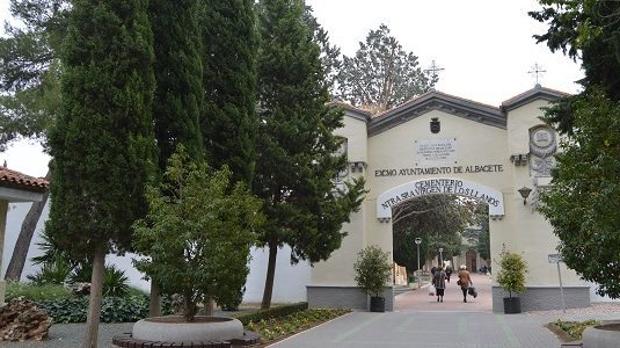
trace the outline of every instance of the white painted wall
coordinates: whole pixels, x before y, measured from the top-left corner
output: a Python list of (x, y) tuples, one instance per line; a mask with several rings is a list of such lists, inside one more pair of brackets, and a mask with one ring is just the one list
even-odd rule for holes
[[(277, 261), (275, 284), (272, 302), (294, 302), (306, 300), (306, 292), (305, 285), (310, 282), (310, 272), (311, 268), (307, 262), (301, 262), (297, 265), (293, 266), (289, 263), (290, 247), (280, 248)], [(2, 278), (3, 278), (9, 263), (22, 222), (30, 207), (31, 203), (11, 203), (8, 210), (5, 240), (5, 252), (2, 256)], [(253, 249), (250, 266), (250, 273), (247, 280), (244, 302), (261, 302), (268, 256), (262, 249)], [(150, 287), (149, 283), (143, 279), (143, 274), (133, 267), (132, 262), (133, 254), (126, 254), (125, 256), (107, 255), (106, 264), (112, 264), (125, 271), (131, 285), (140, 289), (148, 291)], [(22, 280), (26, 280), (27, 275), (33, 274), (38, 270), (38, 266), (33, 265), (30, 261), (32, 257), (42, 254), (35, 244), (40, 241), (39, 234), (42, 230), (49, 213), (49, 202), (44, 210), (31, 244), (22, 276)]]
[[(306, 262), (301, 261), (296, 265), (290, 265), (290, 247), (286, 246), (279, 249), (277, 257), (274, 287), (272, 297), (272, 302), (277, 303), (306, 301), (306, 285), (310, 283), (311, 271), (311, 266)], [(246, 291), (244, 297), (244, 302), (249, 303), (258, 303), (262, 301), (263, 292), (268, 259), (268, 248), (262, 249), (252, 249), (252, 259), (250, 265), (250, 271), (246, 283)]]

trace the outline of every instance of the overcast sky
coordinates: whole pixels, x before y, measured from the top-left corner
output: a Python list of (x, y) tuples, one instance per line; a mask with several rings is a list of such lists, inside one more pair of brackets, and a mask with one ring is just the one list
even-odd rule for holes
[[(538, 63), (547, 71), (541, 78), (541, 85), (572, 93), (579, 91), (575, 81), (583, 76), (578, 64), (565, 57), (560, 53), (552, 54), (545, 45), (534, 43), (533, 34), (545, 32), (545, 26), (528, 17), (526, 12), (540, 8), (536, 0), (512, 0), (508, 1), (486, 0), (328, 0), (306, 0), (312, 6), (319, 21), (329, 32), (332, 42), (341, 48), (344, 55), (353, 55), (370, 30), (375, 29), (382, 23), (387, 24), (404, 48), (418, 56), (423, 67), (427, 68), (433, 59), (446, 70), (441, 72), (437, 89), (450, 94), (497, 106), (503, 101), (534, 86), (534, 77), (528, 73), (534, 63)], [(38, 146), (21, 143), (0, 155), (0, 161), (6, 159), (10, 167), (32, 175), (43, 176), (46, 170), (47, 158)], [(8, 0), (0, 0), (0, 19), (3, 23), (8, 17)]]

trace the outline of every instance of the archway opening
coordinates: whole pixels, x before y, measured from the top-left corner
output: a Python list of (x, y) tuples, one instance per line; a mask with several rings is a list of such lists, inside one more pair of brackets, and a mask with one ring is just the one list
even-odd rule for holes
[[(392, 215), (390, 219), (392, 224), (394, 272), (395, 310), (466, 310), (491, 311), (490, 281), (486, 274), (490, 267), (489, 224), (489, 212), (490, 204), (485, 200), (445, 193), (437, 193), (417, 196), (400, 202), (391, 207)], [(468, 307), (464, 307), (462, 292), (457, 282), (460, 265), (466, 265), (480, 297), (469, 299)], [(441, 267), (443, 271), (441, 283), (445, 285), (443, 303), (436, 303), (436, 296), (429, 296), (434, 272)]]

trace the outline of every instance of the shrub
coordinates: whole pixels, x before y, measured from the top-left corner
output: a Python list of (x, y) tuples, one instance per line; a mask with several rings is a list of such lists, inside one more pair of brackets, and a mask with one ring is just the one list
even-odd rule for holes
[(56, 300), (70, 298), (72, 295), (70, 291), (61, 285), (53, 284), (46, 284), (40, 285), (32, 283), (8, 282), (6, 289), (6, 301), (19, 297), (23, 297), (34, 302), (50, 300)]
[[(105, 297), (122, 297), (128, 294), (129, 288), (128, 279), (123, 270), (120, 270), (113, 265), (106, 265), (104, 272), (103, 295)], [(90, 283), (92, 272), (92, 265), (87, 264), (76, 267), (68, 278), (68, 283)]]
[(290, 314), (285, 316), (266, 320), (262, 320), (255, 322), (253, 321), (247, 324), (247, 328), (259, 334), (264, 342), (268, 342), (279, 339), (283, 337), (309, 328), (318, 324), (335, 318), (349, 312), (347, 309), (307, 309)]
[[(101, 322), (108, 323), (129, 322), (133, 322), (147, 317), (149, 309), (149, 298), (144, 295), (140, 296), (112, 297), (104, 297), (102, 301), (101, 314)], [(78, 297), (36, 302), (40, 307), (46, 310), (55, 323), (80, 323), (85, 322), (88, 308), (88, 296)], [(162, 309), (163, 314), (170, 314), (170, 306), (164, 305)]]
[(249, 324), (251, 322), (258, 322), (262, 320), (266, 320), (278, 318), (282, 317), (298, 312), (308, 309), (308, 302), (302, 302), (300, 303), (289, 304), (249, 313), (244, 313), (234, 316), (239, 320), (245, 325)]
[(365, 248), (358, 253), (358, 258), (354, 266), (356, 274), (355, 279), (358, 285), (365, 293), (371, 296), (379, 296), (383, 291), (386, 284), (389, 280), (392, 273), (392, 268), (388, 260), (389, 255), (377, 246), (372, 245)]
[(600, 322), (595, 320), (589, 320), (581, 322), (569, 321), (563, 321), (559, 319), (557, 321), (553, 322), (553, 326), (554, 325), (568, 335), (569, 335), (572, 340), (581, 340), (583, 332), (586, 328), (600, 324)]
[(34, 283), (39, 285), (46, 284), (64, 284), (66, 280), (72, 271), (72, 267), (69, 261), (59, 255), (55, 255), (51, 260), (41, 263), (41, 269), (36, 273), (32, 275), (28, 275), (27, 278)]
[(500, 264), (501, 269), (498, 273), (496, 279), (498, 283), (505, 291), (509, 292), (509, 297), (512, 297), (512, 293), (521, 293), (525, 291), (525, 275), (527, 271), (527, 264), (520, 254), (502, 251), (501, 255)]

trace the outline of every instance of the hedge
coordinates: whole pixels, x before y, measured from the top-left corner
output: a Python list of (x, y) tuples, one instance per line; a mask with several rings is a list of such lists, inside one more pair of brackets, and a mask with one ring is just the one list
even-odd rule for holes
[(244, 324), (242, 325), (247, 325), (251, 322), (258, 322), (262, 320), (265, 320), (283, 317), (290, 314), (302, 311), (308, 309), (308, 304), (309, 303), (305, 302), (283, 305), (264, 310), (260, 310), (256, 312), (244, 313), (234, 316)]
[[(125, 297), (104, 297), (102, 301), (101, 322), (107, 323), (134, 322), (148, 317), (149, 307), (149, 298), (146, 296), (129, 296)], [(52, 317), (54, 323), (81, 323), (86, 322), (88, 307), (88, 296), (70, 298), (56, 300), (38, 301), (37, 303), (40, 307), (46, 310), (50, 317)], [(163, 301), (163, 314), (170, 314), (170, 306), (169, 301)]]
[(5, 298), (7, 302), (14, 298), (21, 297), (35, 302), (51, 300), (57, 300), (71, 298), (73, 293), (61, 285), (50, 284), (38, 285), (31, 283), (11, 282), (6, 283), (6, 291)]

